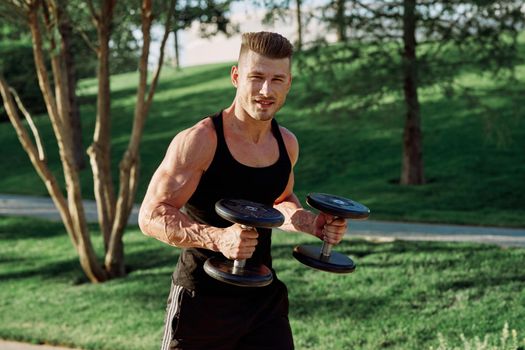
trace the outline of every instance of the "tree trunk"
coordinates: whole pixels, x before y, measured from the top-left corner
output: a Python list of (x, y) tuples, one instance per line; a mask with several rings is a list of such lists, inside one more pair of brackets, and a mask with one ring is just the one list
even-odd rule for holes
[(174, 48), (175, 52), (174, 53), (173, 66), (176, 70), (180, 70), (180, 64), (179, 47), (178, 32), (178, 28), (176, 28), (173, 30), (174, 40)]
[[(50, 49), (55, 93), (53, 94), (50, 81), (45, 64), (43, 50), (42, 33), (39, 23), (38, 12), (39, 8), (33, 5), (28, 13), (28, 21), (32, 35), (35, 64), (40, 87), (43, 94), (46, 106), (57, 141), (66, 184), (68, 217), (70, 218), (70, 225), (66, 224), (66, 228), (71, 230), (70, 235), (74, 236), (75, 247), (79, 256), (80, 263), (87, 277), (93, 282), (104, 281), (107, 277), (97, 260), (87, 229), (80, 188), (78, 173), (73, 159), (71, 130), (69, 122), (69, 100), (67, 94), (67, 73), (65, 69), (64, 56), (60, 45), (56, 45), (56, 38), (52, 36)], [(52, 12), (53, 6), (47, 9), (55, 18), (58, 14)], [(59, 22), (50, 22), (51, 28)], [(50, 192), (51, 197), (56, 196), (54, 192)], [(54, 197), (55, 204), (60, 200)]]
[(156, 88), (162, 67), (166, 43), (170, 32), (170, 27), (176, 0), (171, 0), (169, 7), (165, 29), (159, 52), (160, 52), (156, 70), (154, 74), (148, 91), (147, 87), (148, 61), (151, 40), (150, 31), (153, 19), (152, 12), (152, 0), (142, 0), (142, 25), (143, 45), (139, 65), (139, 83), (137, 89), (137, 102), (135, 106), (133, 125), (132, 131), (128, 147), (120, 164), (120, 186), (116, 208), (116, 212), (112, 230), (110, 243), (106, 254), (105, 263), (106, 269), (112, 276), (124, 272), (123, 257), (123, 244), (122, 240), (123, 232), (132, 209), (138, 183), (140, 158), (139, 157), (139, 148), (144, 126)]
[(301, 3), (302, 0), (296, 0), (296, 11), (297, 31), (297, 46), (296, 50), (300, 52), (302, 49), (303, 40), (302, 33), (302, 19), (301, 12), (302, 8)]
[(403, 60), (404, 88), (405, 103), (407, 108), (403, 139), (403, 157), (400, 183), (404, 185), (416, 185), (425, 183), (422, 152), (422, 138), (420, 108), (418, 98), (417, 83), (417, 68), (416, 45), (416, 0), (404, 0), (403, 28), (404, 51)]
[(337, 32), (338, 42), (345, 42), (347, 41), (345, 17), (346, 1), (347, 0), (337, 0), (336, 7), (336, 12)]
[(71, 44), (72, 32), (72, 27), (68, 19), (65, 19), (60, 22), (59, 28), (62, 38), (62, 49), (64, 53), (66, 62), (65, 66), (67, 71), (68, 88), (67, 92), (69, 97), (70, 110), (69, 115), (73, 141), (73, 153), (76, 167), (80, 170), (85, 169), (86, 165), (86, 159), (82, 139), (82, 131), (80, 113), (76, 91), (76, 83), (77, 85), (75, 62)]
[(99, 45), (98, 50), (98, 64), (97, 73), (98, 81), (97, 112), (95, 130), (92, 144), (88, 149), (93, 173), (94, 187), (94, 191), (97, 207), (98, 218), (103, 237), (105, 249), (108, 249), (115, 212), (116, 201), (111, 171), (111, 130), (110, 97), (109, 45), (115, 0), (102, 1), (101, 10), (95, 21), (96, 22)]
[[(3, 99), (6, 112), (16, 132), (21, 145), (28, 155), (32, 164), (43, 181), (55, 205), (58, 210), (70, 238), (74, 246), (78, 246), (78, 239), (73, 230), (73, 225), (70, 213), (67, 207), (67, 202), (61, 191), (60, 187), (55, 177), (48, 167), (47, 162), (40, 139), (39, 135), (34, 135), (37, 146), (33, 145), (31, 138), (20, 119), (12, 97), (10, 93), (10, 88), (0, 73), (0, 94)], [(28, 122), (31, 126), (32, 121), (26, 110)], [(22, 109), (23, 105), (18, 107)]]

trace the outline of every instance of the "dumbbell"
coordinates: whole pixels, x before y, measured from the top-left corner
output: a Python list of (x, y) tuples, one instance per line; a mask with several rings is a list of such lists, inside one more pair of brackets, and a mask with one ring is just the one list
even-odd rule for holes
[[(237, 286), (246, 287), (262, 287), (270, 284), (273, 280), (273, 275), (270, 269), (264, 265), (252, 263), (246, 260), (232, 260), (218, 256), (209, 258), (205, 263), (204, 268), (205, 272), (214, 279)], [(224, 219), (233, 223), (241, 224), (243, 229), (265, 228), (269, 228), (281, 226), (284, 222), (284, 218), (283, 214), (273, 207), (251, 201), (238, 199), (221, 199), (215, 205), (215, 209), (217, 214)]]
[[(300, 262), (310, 267), (321, 270), (336, 273), (350, 273), (354, 271), (356, 267), (353, 261), (347, 256), (332, 250), (332, 245), (324, 242), (322, 246), (302, 245), (294, 248), (293, 255)], [(365, 206), (350, 199), (333, 195), (321, 193), (312, 193), (307, 196), (307, 204), (313, 208), (325, 213), (339, 218), (352, 219), (367, 219), (371, 211)]]

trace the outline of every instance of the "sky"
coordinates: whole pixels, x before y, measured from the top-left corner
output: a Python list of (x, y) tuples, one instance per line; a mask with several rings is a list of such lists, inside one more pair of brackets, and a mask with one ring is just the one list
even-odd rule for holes
[[(203, 64), (223, 62), (231, 62), (237, 59), (240, 46), (240, 33), (229, 37), (221, 33), (208, 39), (199, 37), (199, 28), (198, 24), (194, 24), (191, 28), (179, 34), (179, 47), (181, 66), (184, 67)], [(264, 30), (277, 32), (286, 37), (293, 43), (296, 39), (295, 26), (295, 18), (292, 12), (285, 21), (281, 20), (269, 25), (262, 25), (262, 19), (264, 16), (264, 10), (255, 8), (246, 2), (238, 2), (233, 5), (231, 13), (231, 22), (240, 26), (240, 32), (259, 31)], [(319, 34), (319, 28), (311, 23), (303, 31), (303, 35), (306, 39)], [(173, 37), (171, 34), (167, 46), (167, 58), (168, 62), (174, 56), (173, 41)]]

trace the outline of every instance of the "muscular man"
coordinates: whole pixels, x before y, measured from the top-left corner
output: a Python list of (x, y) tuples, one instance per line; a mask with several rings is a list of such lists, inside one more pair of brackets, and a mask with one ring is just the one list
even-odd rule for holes
[[(170, 144), (164, 159), (152, 178), (140, 210), (139, 223), (143, 232), (165, 243), (182, 249), (173, 278), (168, 304), (162, 349), (294, 349), (288, 317), (288, 299), (286, 287), (276, 276), (271, 264), (271, 229), (248, 230), (223, 220), (215, 213), (214, 204), (221, 198), (239, 198), (274, 206), (284, 214), (285, 222), (281, 227), (284, 231), (309, 233), (332, 244), (338, 244), (346, 231), (346, 221), (322, 213), (317, 215), (302, 208), (293, 191), (294, 181), (293, 167), (297, 161), (299, 152), (298, 142), (291, 132), (278, 124), (274, 117), (284, 103), (292, 83), (291, 68), (292, 46), (287, 39), (276, 33), (244, 33), (237, 66), (232, 67), (230, 76), (237, 93), (231, 106), (179, 133)], [(239, 287), (220, 282), (208, 276), (203, 269), (204, 263), (209, 257), (221, 254), (230, 259), (252, 259), (271, 268), (275, 279), (269, 286), (259, 288)]]

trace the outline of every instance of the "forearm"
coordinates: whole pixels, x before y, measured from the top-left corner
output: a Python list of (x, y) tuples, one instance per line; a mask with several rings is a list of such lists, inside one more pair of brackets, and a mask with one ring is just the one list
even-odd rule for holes
[(139, 218), (139, 224), (143, 233), (169, 245), (185, 248), (193, 247), (219, 251), (217, 243), (218, 236), (223, 229), (197, 223), (175, 207), (163, 204), (160, 204), (155, 207), (142, 209)]
[(304, 209), (295, 195), (291, 195), (285, 200), (275, 205), (275, 208), (282, 212), (286, 220), (280, 229), (290, 232), (303, 232), (318, 237), (318, 236), (315, 232), (315, 224), (316, 214)]

